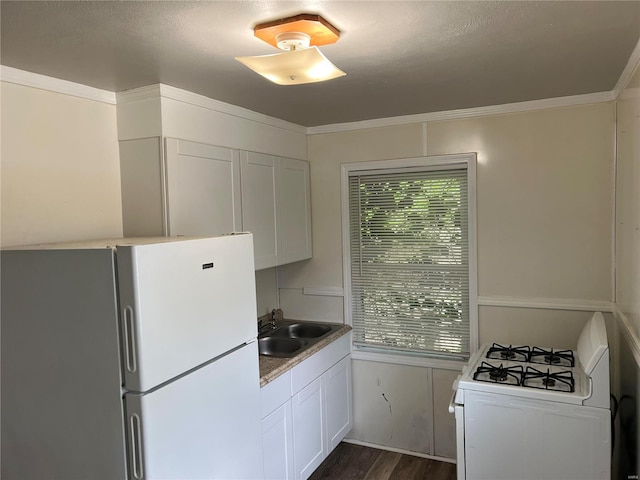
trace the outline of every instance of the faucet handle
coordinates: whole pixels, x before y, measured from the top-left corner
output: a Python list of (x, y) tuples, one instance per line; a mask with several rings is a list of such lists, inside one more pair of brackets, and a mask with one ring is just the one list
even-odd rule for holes
[(271, 313), (271, 317), (273, 322), (276, 322), (281, 321), (284, 319), (283, 310), (279, 308), (277, 309), (273, 309)]

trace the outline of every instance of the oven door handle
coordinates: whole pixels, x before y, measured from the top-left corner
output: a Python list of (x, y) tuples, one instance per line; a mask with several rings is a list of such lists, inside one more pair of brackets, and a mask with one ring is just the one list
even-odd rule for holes
[(453, 385), (453, 391), (449, 404), (448, 409), (449, 413), (454, 414), (455, 412), (455, 407), (461, 405), (456, 404), (455, 400), (458, 392), (458, 384), (460, 377), (459, 375), (454, 382)]
[(455, 412), (455, 405), (456, 407), (455, 401), (456, 391), (454, 388), (454, 390), (451, 397), (448, 408), (449, 413), (454, 414)]

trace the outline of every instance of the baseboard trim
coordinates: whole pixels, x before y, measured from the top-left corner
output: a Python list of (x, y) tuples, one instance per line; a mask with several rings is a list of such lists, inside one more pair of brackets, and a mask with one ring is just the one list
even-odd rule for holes
[(451, 458), (443, 457), (435, 455), (426, 454), (419, 452), (410, 451), (387, 446), (380, 445), (368, 442), (366, 442), (354, 439), (344, 438), (343, 442), (387, 451), (403, 454), (434, 460), (455, 464), (456, 464), (456, 460)]

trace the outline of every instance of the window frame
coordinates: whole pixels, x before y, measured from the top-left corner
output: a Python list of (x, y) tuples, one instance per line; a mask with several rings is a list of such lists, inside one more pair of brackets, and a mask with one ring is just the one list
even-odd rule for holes
[[(475, 153), (415, 157), (411, 158), (354, 162), (341, 164), (341, 199), (344, 301), (343, 303), (345, 323), (352, 326), (351, 252), (350, 243), (349, 192), (349, 177), (351, 173), (370, 174), (389, 172), (442, 170), (458, 168), (465, 168), (467, 172), (468, 192), (468, 250), (469, 272), (469, 324), (470, 356), (478, 350), (478, 312), (477, 267), (476, 176), (476, 166), (477, 162)], [(467, 360), (444, 359), (420, 354), (404, 353), (393, 351), (370, 350), (365, 347), (352, 345), (352, 358), (360, 360), (379, 361), (396, 364), (451, 369), (459, 369)]]

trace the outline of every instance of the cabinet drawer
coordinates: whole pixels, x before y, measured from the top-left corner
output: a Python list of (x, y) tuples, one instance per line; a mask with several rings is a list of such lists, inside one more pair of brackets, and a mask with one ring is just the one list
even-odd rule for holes
[(311, 382), (350, 353), (351, 337), (351, 332), (349, 332), (317, 352), (291, 370), (291, 392), (293, 396)]
[(289, 401), (291, 397), (291, 371), (287, 371), (274, 380), (270, 382), (261, 388), (261, 418), (264, 418), (285, 402)]

